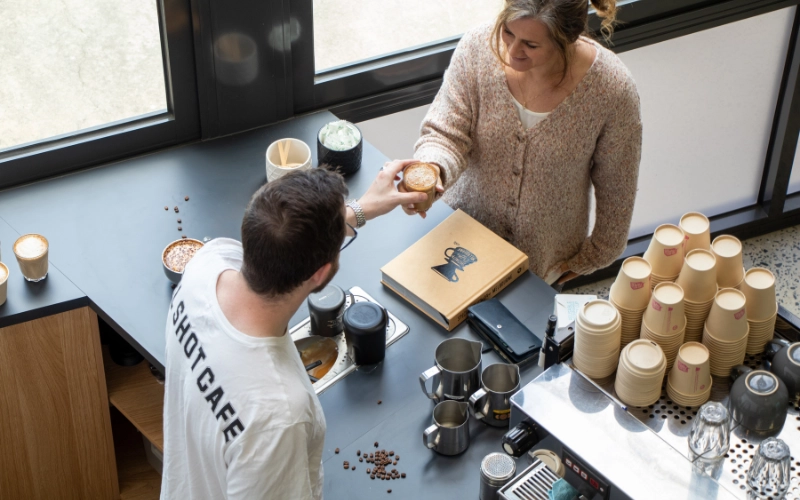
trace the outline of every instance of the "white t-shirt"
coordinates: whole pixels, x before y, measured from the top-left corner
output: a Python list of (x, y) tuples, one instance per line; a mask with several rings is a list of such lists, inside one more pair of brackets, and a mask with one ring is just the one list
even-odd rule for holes
[(521, 122), (526, 129), (531, 128), (546, 118), (550, 114), (549, 112), (541, 113), (532, 111), (526, 108), (512, 95), (512, 99), (516, 107), (517, 107)]
[(164, 416), (164, 456), (161, 500), (238, 499), (321, 499), (323, 479), (322, 456), (326, 426), (323, 412), (294, 344), (287, 331), (282, 337), (256, 338), (236, 330), (223, 314), (216, 297), (216, 285), (220, 274), (227, 269), (240, 270), (242, 262), (242, 247), (238, 241), (220, 238), (207, 243), (187, 265), (181, 284), (175, 289), (166, 324), (166, 370)]

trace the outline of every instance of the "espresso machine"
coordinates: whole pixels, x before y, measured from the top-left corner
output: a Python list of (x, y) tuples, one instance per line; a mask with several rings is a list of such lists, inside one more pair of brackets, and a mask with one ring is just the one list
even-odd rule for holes
[[(521, 457), (538, 448), (552, 449), (560, 458), (566, 471), (564, 479), (580, 492), (580, 500), (678, 499), (748, 499), (746, 475), (758, 444), (764, 439), (733, 423), (730, 440), (731, 452), (714, 464), (693, 461), (688, 446), (688, 436), (698, 408), (677, 406), (665, 394), (653, 405), (643, 408), (629, 407), (617, 399), (611, 382), (597, 383), (582, 374), (566, 360), (548, 368), (511, 398), (510, 432), (504, 437), (503, 445), (507, 453)], [(792, 452), (791, 485), (785, 499), (800, 499), (800, 460), (800, 431), (800, 408), (793, 406), (789, 410), (786, 424), (778, 436), (788, 444)], [(518, 475), (500, 491), (500, 498), (511, 500), (531, 500), (543, 498), (524, 485), (534, 485), (536, 462), (532, 467)], [(775, 336), (794, 342), (800, 341), (800, 319), (780, 306)], [(730, 385), (715, 378), (712, 399), (727, 404)], [(747, 357), (745, 361), (752, 368), (762, 367), (761, 355)]]

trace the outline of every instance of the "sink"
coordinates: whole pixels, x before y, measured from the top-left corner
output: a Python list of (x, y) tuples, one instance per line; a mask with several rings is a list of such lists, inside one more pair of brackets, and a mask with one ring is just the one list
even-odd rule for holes
[[(323, 361), (320, 365), (310, 370), (309, 374), (319, 380), (312, 383), (316, 393), (320, 394), (351, 373), (358, 367), (347, 354), (347, 346), (344, 333), (330, 338), (311, 335), (310, 318), (306, 318), (290, 330), (290, 334), (300, 354), (304, 364), (307, 365), (318, 360)], [(389, 318), (387, 326), (386, 347), (390, 346), (409, 332), (408, 326), (387, 310)], [(360, 302), (368, 301), (380, 305), (377, 301), (359, 287), (351, 287), (345, 305), (345, 309), (351, 305), (353, 300)]]

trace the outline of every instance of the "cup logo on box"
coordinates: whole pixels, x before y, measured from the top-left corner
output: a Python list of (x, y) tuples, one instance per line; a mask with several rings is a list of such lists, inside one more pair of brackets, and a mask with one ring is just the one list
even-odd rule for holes
[(677, 254), (678, 251), (677, 248), (666, 248), (668, 249), (664, 249), (664, 255), (668, 257)]
[(631, 282), (630, 285), (631, 289), (634, 290), (638, 290), (643, 288), (644, 287), (644, 283), (642, 282)]
[(431, 269), (446, 279), (451, 282), (458, 282), (459, 278), (456, 271), (464, 271), (465, 267), (478, 261), (477, 256), (468, 250), (462, 247), (451, 248), (446, 249), (444, 252), (446, 264), (438, 266), (433, 266)]
[(738, 320), (742, 318), (745, 313), (745, 309), (744, 308), (734, 314), (735, 319)]

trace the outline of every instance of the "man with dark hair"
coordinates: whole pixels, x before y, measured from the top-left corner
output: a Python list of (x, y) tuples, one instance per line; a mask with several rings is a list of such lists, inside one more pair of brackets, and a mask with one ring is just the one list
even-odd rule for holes
[(367, 192), (357, 201), (343, 201), (348, 191), (341, 176), (322, 169), (293, 172), (258, 189), (247, 206), (242, 224), (242, 243), (221, 237), (206, 244), (190, 261), (172, 299), (166, 327), (166, 369), (164, 419), (164, 456), (161, 498), (186, 500), (209, 499), (322, 499), (322, 455), (326, 425), (323, 412), (286, 326), (310, 293), (323, 289), (338, 270), (339, 253), (354, 228), (401, 205), (424, 201), (425, 193), (399, 193), (393, 182), (409, 162), (387, 162)]

